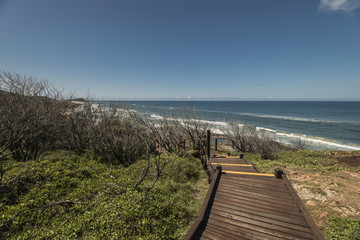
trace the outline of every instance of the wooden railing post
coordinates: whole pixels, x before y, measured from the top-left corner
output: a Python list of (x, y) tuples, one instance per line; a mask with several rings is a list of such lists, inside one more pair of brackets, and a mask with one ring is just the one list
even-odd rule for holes
[(215, 151), (217, 151), (218, 145), (217, 147), (218, 143), (217, 140), (219, 139), (215, 138)]
[(208, 157), (209, 159), (210, 157), (210, 140), (211, 136), (210, 135), (210, 130), (207, 130), (206, 135), (206, 154)]
[(280, 168), (275, 168), (275, 175), (274, 173), (275, 177), (276, 178), (282, 178), (283, 172), (284, 171)]

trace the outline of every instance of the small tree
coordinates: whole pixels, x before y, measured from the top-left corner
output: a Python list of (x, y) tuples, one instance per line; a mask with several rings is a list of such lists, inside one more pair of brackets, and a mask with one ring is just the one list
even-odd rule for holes
[(228, 126), (223, 128), (223, 131), (226, 137), (226, 138), (235, 149), (240, 152), (256, 152), (256, 148), (257, 148), (255, 144), (258, 140), (258, 136), (256, 132), (256, 128), (251, 126), (241, 126), (238, 124), (233, 123), (228, 125)]
[(281, 150), (281, 145), (274, 140), (272, 136), (268, 133), (264, 131), (258, 132), (255, 127), (249, 126), (241, 126), (238, 124), (230, 124), (229, 126), (223, 129), (224, 135), (225, 133), (226, 138), (237, 151), (245, 153), (247, 152), (260, 154), (263, 159), (271, 159), (275, 153)]
[(55, 140), (59, 139), (62, 132), (65, 114), (67, 110), (68, 104), (62, 97), (62, 92), (54, 88), (45, 80), (40, 81), (31, 77), (14, 73), (6, 72), (0, 72), (0, 91), (1, 89), (0, 100), (1, 104), (0, 109), (0, 125), (1, 147), (0, 152), (4, 158), (4, 153), (11, 154), (15, 160), (24, 161), (31, 159), (35, 159), (45, 150), (52, 146)]
[(281, 145), (277, 142), (274, 139), (270, 134), (270, 133), (263, 131), (261, 131), (258, 135), (258, 137), (256, 141), (255, 142), (256, 149), (256, 153), (260, 154), (260, 156), (264, 159), (271, 159), (273, 158), (275, 153), (279, 152), (281, 149)]
[(305, 137), (299, 137), (296, 139), (295, 146), (297, 150), (302, 150), (306, 149), (309, 145), (309, 143), (306, 139)]
[(97, 120), (96, 113), (93, 107), (93, 101), (88, 98), (87, 100), (80, 103), (73, 103), (72, 106), (69, 110), (67, 116), (66, 126), (67, 124), (66, 131), (65, 146), (80, 153), (84, 153), (86, 149), (90, 149), (91, 137), (96, 126)]
[(202, 121), (198, 119), (196, 111), (194, 109), (190, 109), (184, 108), (184, 109), (180, 114), (181, 118), (179, 126), (181, 131), (185, 133), (187, 136), (188, 141), (190, 141), (196, 150), (200, 150), (200, 139), (201, 139), (205, 136), (208, 129), (212, 129), (208, 121)]

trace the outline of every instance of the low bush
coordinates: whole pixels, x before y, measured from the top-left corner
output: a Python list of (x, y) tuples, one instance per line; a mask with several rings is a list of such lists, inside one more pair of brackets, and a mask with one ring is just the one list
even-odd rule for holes
[(325, 229), (325, 234), (328, 240), (334, 240), (345, 239), (352, 240), (356, 240), (360, 239), (360, 219), (352, 219), (337, 217), (331, 217), (328, 224)]
[(196, 216), (206, 192), (200, 192), (200, 186), (206, 185), (206, 177), (198, 160), (191, 157), (179, 157), (173, 153), (174, 160), (166, 168), (166, 172), (146, 195), (146, 186), (152, 183), (152, 177), (156, 173), (153, 164), (150, 169), (149, 175), (137, 188), (135, 185), (147, 164), (147, 160), (140, 160), (128, 167), (118, 165), (112, 166), (111, 173), (108, 165), (103, 163), (90, 154), (86, 153), (80, 156), (68, 154), (48, 155), (39, 161), (16, 162), (12, 160), (7, 166), (6, 175), (0, 187), (0, 239), (140, 239), (174, 239), (181, 238)]
[(276, 153), (282, 151), (282, 146), (277, 142), (275, 140), (270, 134), (264, 131), (257, 131), (256, 127), (250, 126), (241, 126), (238, 124), (231, 124), (228, 126), (223, 128), (223, 131), (228, 142), (231, 144), (232, 148), (239, 152), (244, 153), (252, 153), (259, 154), (262, 159), (272, 159)]

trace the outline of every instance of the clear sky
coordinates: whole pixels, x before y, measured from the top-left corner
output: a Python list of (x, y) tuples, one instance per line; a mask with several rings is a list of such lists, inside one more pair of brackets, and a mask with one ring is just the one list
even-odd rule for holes
[(360, 100), (360, 0), (188, 0), (127, 0), (117, 1), (103, 0), (99, 1), (87, 0), (0, 0), (0, 70), (27, 74), (41, 79), (46, 78), (57, 87), (76, 91), (78, 96), (84, 96), (89, 91), (98, 99), (157, 98), (193, 98), (215, 99), (226, 97), (237, 99), (347, 99)]

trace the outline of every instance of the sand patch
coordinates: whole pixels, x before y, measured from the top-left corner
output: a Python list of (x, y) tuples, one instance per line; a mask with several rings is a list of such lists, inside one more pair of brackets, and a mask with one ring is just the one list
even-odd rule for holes
[(314, 218), (314, 219), (320, 226), (324, 226), (326, 223), (326, 218), (329, 216), (337, 216), (355, 218), (360, 218), (360, 174), (356, 172), (344, 171), (340, 171), (332, 173), (316, 173), (293, 169), (293, 171), (288, 172), (288, 176), (291, 180), (296, 191)]

